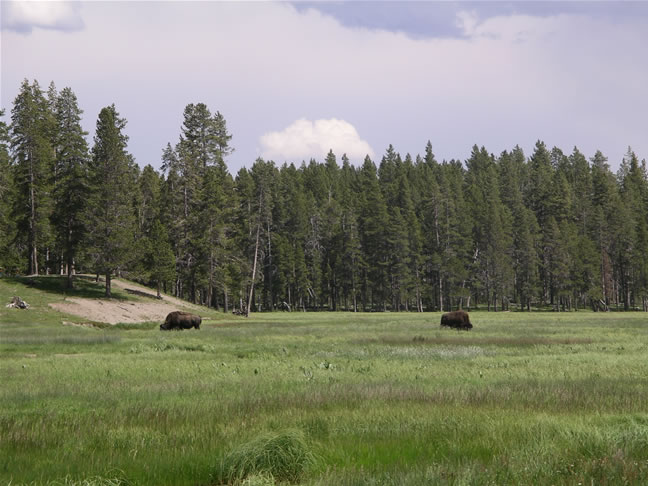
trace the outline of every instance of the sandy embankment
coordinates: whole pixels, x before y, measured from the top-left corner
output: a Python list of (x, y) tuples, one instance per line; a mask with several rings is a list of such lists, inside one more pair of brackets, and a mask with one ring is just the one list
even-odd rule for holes
[[(128, 301), (75, 298), (67, 298), (62, 302), (49, 305), (56, 310), (93, 321), (112, 324), (123, 323), (131, 323), (151, 321), (163, 321), (169, 312), (176, 310), (189, 310), (198, 311), (198, 307), (170, 296), (163, 295), (161, 301), (153, 298), (141, 297), (140, 301)], [(112, 285), (122, 289), (129, 289), (155, 297), (154, 290), (129, 282), (124, 282), (118, 279), (112, 279)]]

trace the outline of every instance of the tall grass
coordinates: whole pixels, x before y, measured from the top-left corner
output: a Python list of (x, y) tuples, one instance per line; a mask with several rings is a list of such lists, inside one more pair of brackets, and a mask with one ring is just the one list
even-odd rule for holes
[[(102, 329), (62, 325), (62, 320), (77, 322), (46, 307), (58, 294), (26, 287), (18, 293), (34, 307), (26, 312), (0, 310), (0, 484), (108, 484), (113, 480), (132, 485), (278, 484), (283, 481), (317, 485), (408, 484), (648, 484), (648, 319), (641, 313), (472, 313), (473, 331), (464, 333), (439, 329), (439, 314), (282, 313), (253, 315), (249, 320), (213, 313), (198, 332), (161, 333), (153, 323)], [(12, 296), (16, 282), (0, 281), (0, 302)]]
[(303, 433), (298, 430), (286, 430), (284, 431), (266, 433), (238, 446), (223, 456), (212, 474), (212, 480), (217, 484), (225, 484), (242, 483), (252, 476), (257, 476), (256, 481), (297, 482), (302, 478), (308, 468), (315, 464), (315, 457)]

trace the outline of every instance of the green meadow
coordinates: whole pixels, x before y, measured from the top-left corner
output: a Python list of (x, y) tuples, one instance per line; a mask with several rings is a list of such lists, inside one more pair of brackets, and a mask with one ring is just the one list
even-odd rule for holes
[[(474, 330), (464, 332), (439, 328), (440, 313), (261, 313), (247, 319), (205, 310), (202, 329), (161, 333), (157, 323), (99, 326), (51, 310), (47, 304), (64, 299), (61, 279), (43, 277), (29, 283), (26, 279), (0, 279), (0, 484), (23, 485), (328, 485), (510, 484), (539, 485), (648, 485), (648, 316), (644, 313), (471, 312)], [(89, 281), (82, 281), (73, 295), (101, 299), (101, 290)], [(14, 294), (31, 304), (29, 311), (4, 308)], [(141, 297), (116, 292), (116, 298), (135, 301)]]

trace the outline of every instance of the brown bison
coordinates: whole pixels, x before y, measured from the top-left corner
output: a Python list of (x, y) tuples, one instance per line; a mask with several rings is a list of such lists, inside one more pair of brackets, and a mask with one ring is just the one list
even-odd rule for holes
[(473, 328), (472, 324), (470, 322), (468, 313), (462, 310), (451, 312), (443, 314), (441, 318), (441, 326), (445, 326), (457, 329), (461, 329), (468, 330)]
[(202, 320), (200, 316), (185, 312), (177, 311), (173, 311), (167, 315), (164, 323), (160, 325), (160, 330), (169, 330), (176, 329), (180, 330), (193, 328), (200, 329), (200, 325)]

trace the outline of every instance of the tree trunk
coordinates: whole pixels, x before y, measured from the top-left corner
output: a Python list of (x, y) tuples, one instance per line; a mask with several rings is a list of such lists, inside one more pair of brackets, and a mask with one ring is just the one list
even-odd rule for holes
[(68, 272), (67, 270), (66, 288), (69, 289), (73, 289), (73, 262), (68, 262), (67, 267)]
[(420, 288), (419, 269), (417, 265), (416, 268), (416, 302), (417, 312), (422, 312), (422, 308), (421, 295)]
[(257, 225), (256, 239), (255, 250), (252, 275), (250, 290), (248, 298), (248, 305), (246, 309), (246, 317), (249, 317), (250, 308), (251, 308), (254, 290), (254, 287), (256, 275), (256, 271), (258, 255), (259, 240), (260, 232), (260, 221)]
[(207, 306), (212, 307), (213, 285), (213, 249), (210, 249), (210, 254), (209, 263), (210, 267), (209, 272), (208, 288), (207, 295)]
[(38, 255), (36, 241), (36, 213), (35, 192), (34, 187), (35, 181), (32, 156), (30, 159), (30, 219), (29, 223), (30, 229), (30, 274), (38, 275)]
[(269, 306), (271, 310), (274, 309), (274, 305), (275, 299), (272, 282), (272, 257), (271, 234), (270, 222), (269, 219), (266, 223), (267, 230), (268, 246), (268, 263), (269, 267), (268, 276), (268, 288), (270, 296)]
[(67, 240), (67, 245), (68, 247), (66, 251), (67, 255), (66, 262), (67, 277), (66, 286), (67, 289), (73, 289), (73, 282), (72, 277), (74, 270), (74, 261), (72, 253), (70, 249), (71, 247), (72, 231), (68, 229)]
[(105, 290), (105, 295), (107, 298), (111, 298), (111, 272), (109, 271), (107, 272), (106, 273), (106, 288), (105, 286), (106, 292)]

